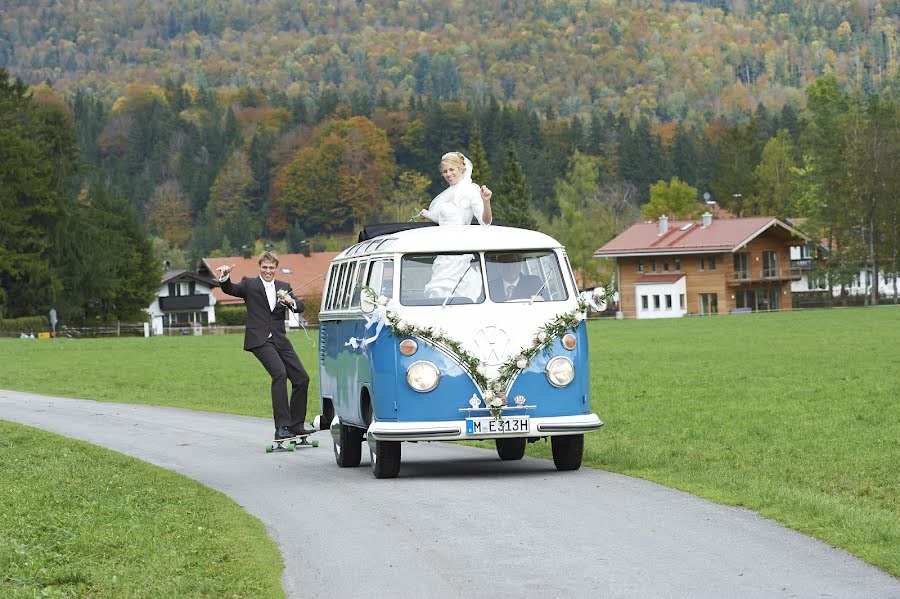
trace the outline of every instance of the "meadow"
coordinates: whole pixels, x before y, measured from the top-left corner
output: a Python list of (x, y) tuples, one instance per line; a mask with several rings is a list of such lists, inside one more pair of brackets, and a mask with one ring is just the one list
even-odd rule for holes
[[(728, 505), (743, 506), (849, 552), (895, 575), (900, 575), (900, 307), (864, 308), (642, 321), (589, 321), (593, 409), (607, 424), (586, 438), (585, 465), (647, 479)], [(266, 376), (252, 355), (241, 350), (241, 335), (104, 339), (0, 340), (0, 388), (109, 401), (134, 402), (270, 417)], [(315, 333), (292, 332), (292, 340), (312, 377), (311, 398), (317, 397)], [(549, 443), (529, 444), (529, 454), (549, 457)], [(228, 393), (236, 386), (253, 390), (247, 395)], [(310, 401), (310, 414), (318, 413), (315, 399)]]

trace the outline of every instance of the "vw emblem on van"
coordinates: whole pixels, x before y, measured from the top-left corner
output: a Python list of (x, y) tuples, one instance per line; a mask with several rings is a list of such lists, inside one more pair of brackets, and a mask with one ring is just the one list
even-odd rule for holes
[(479, 354), (481, 361), (485, 364), (491, 366), (501, 364), (508, 354), (509, 336), (503, 329), (495, 326), (487, 326), (482, 329), (475, 335), (474, 342)]

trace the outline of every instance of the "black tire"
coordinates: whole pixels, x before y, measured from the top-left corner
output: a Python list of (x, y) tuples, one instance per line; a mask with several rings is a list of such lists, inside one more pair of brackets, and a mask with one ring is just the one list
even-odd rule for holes
[(569, 471), (578, 470), (582, 464), (584, 444), (584, 434), (575, 435), (555, 436), (551, 437), (551, 444), (554, 463), (558, 471)]
[(361, 460), (362, 444), (362, 434), (360, 429), (341, 424), (339, 426), (339, 441), (334, 444), (334, 454), (337, 465), (342, 468), (349, 468), (359, 466)]
[(372, 471), (374, 476), (379, 479), (396, 478), (399, 473), (401, 461), (401, 442), (397, 441), (375, 441), (370, 443), (370, 453), (372, 464)]
[(501, 438), (495, 439), (496, 450), (500, 459), (506, 461), (511, 461), (520, 460), (524, 456), (527, 442), (527, 438), (521, 437), (519, 438)]

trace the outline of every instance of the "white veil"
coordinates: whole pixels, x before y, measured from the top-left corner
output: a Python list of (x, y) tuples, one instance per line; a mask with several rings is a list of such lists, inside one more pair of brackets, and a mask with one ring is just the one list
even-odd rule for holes
[[(480, 189), (477, 184), (473, 183), (472, 178), (473, 165), (469, 159), (464, 156), (464, 170), (463, 175), (457, 183), (448, 187), (438, 194), (432, 201), (429, 207), (429, 211), (434, 211), (437, 206), (443, 202), (449, 202), (459, 205), (465, 205), (465, 202), (471, 202), (476, 199), (483, 206), (480, 194)], [(476, 214), (480, 215), (480, 211)]]

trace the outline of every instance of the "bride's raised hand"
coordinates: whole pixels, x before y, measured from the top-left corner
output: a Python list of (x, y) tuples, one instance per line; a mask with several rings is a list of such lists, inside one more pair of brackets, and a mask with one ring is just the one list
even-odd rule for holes
[(480, 191), (482, 199), (486, 202), (490, 202), (492, 195), (492, 191), (486, 186), (482, 184)]

